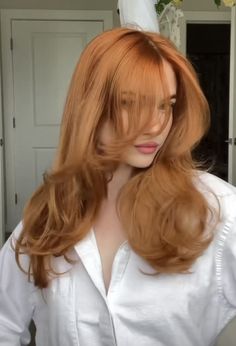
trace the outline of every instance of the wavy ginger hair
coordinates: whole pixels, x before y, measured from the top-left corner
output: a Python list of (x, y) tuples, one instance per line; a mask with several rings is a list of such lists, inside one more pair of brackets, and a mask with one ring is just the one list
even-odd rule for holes
[[(19, 253), (26, 253), (30, 259), (28, 275), (33, 275), (35, 285), (41, 288), (48, 287), (49, 275), (54, 270), (49, 265), (51, 256), (64, 256), (69, 263), (68, 251), (89, 232), (97, 215), (102, 201), (107, 195), (107, 183), (120, 162), (122, 153), (145, 129), (151, 121), (151, 115), (161, 102), (160, 95), (165, 96), (164, 100), (168, 100), (168, 89), (162, 62), (167, 61), (171, 66), (175, 74), (177, 83), (177, 100), (173, 110), (173, 124), (167, 139), (155, 158), (151, 166), (145, 169), (135, 169), (131, 178), (121, 190), (117, 202), (117, 211), (131, 248), (160, 273), (187, 273), (195, 260), (202, 254), (212, 239), (212, 234), (205, 235), (205, 229), (210, 208), (203, 196), (196, 188), (193, 181), (196, 165), (192, 158), (191, 153), (209, 127), (209, 107), (200, 87), (197, 75), (191, 64), (175, 47), (169, 40), (156, 33), (145, 32), (124, 28), (118, 28), (102, 33), (90, 42), (82, 53), (73, 75), (65, 105), (57, 154), (51, 170), (45, 175), (43, 183), (35, 192), (26, 205), (23, 216), (23, 229), (16, 243), (16, 259), (20, 268)], [(114, 129), (114, 140), (109, 146), (101, 148), (99, 144), (99, 133), (105, 121), (110, 121)], [(120, 114), (125, 107), (128, 113), (128, 128), (124, 128)], [(164, 102), (167, 123), (170, 114), (168, 102)]]

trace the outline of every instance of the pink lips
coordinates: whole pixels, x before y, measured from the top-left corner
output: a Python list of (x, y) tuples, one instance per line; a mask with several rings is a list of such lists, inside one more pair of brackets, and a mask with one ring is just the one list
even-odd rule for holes
[(140, 145), (135, 145), (135, 146), (139, 152), (143, 153), (144, 154), (151, 154), (155, 152), (158, 146), (155, 142), (147, 142), (149, 143), (138, 144)]

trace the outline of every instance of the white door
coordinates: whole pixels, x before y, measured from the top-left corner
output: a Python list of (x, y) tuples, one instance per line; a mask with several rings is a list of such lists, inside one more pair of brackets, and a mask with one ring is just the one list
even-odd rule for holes
[(13, 55), (12, 64), (13, 68), (14, 114), (13, 124), (14, 128), (13, 159), (13, 172), (6, 172), (7, 196), (7, 221), (8, 231), (12, 230), (21, 219), (23, 207), (30, 196), (42, 180), (42, 175), (46, 169), (50, 167), (58, 141), (60, 123), (69, 82), (76, 63), (85, 45), (95, 36), (103, 31), (103, 23), (99, 21), (82, 21), (12, 20)]

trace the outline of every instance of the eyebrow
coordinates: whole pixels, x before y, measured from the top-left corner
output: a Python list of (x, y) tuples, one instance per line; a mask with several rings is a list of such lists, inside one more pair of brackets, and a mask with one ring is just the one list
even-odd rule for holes
[[(172, 94), (165, 99), (161, 100), (160, 104), (164, 104), (162, 103), (167, 102), (174, 99), (176, 100), (177, 98), (177, 96), (175, 92), (174, 94)], [(132, 96), (130, 97), (134, 96), (134, 93), (130, 91), (129, 92), (125, 91), (122, 91), (122, 95), (128, 96), (128, 97)]]
[[(129, 95), (134, 95), (134, 93), (130, 91), (129, 92), (125, 91), (122, 91), (122, 94)], [(178, 96), (175, 94), (176, 93), (172, 94), (168, 97), (166, 98), (169, 99), (175, 98)]]
[(166, 99), (166, 101), (174, 99), (178, 98), (177, 97), (177, 95), (175, 94), (173, 94), (171, 95), (165, 99), (162, 100), (161, 103), (165, 101)]

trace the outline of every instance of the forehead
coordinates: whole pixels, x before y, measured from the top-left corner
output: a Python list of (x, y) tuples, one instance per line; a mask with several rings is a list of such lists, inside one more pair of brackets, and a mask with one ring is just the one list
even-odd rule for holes
[[(130, 79), (126, 79), (126, 83), (123, 86), (121, 90), (121, 96), (130, 99), (134, 98), (138, 95), (145, 98), (151, 95), (151, 97), (155, 95), (159, 100), (164, 100), (164, 93), (163, 95), (164, 90), (163, 89), (160, 82), (160, 75), (152, 72), (151, 70), (151, 74), (145, 74), (140, 78)], [(177, 83), (175, 73), (170, 63), (163, 59), (163, 76), (168, 91), (168, 95), (165, 95), (166, 97), (171, 98), (172, 95), (176, 95), (177, 91)]]

